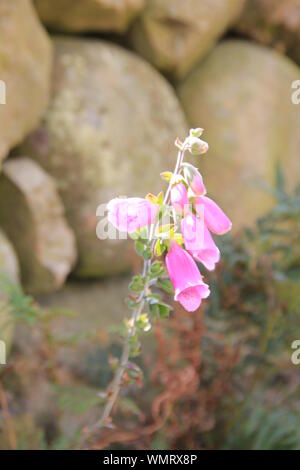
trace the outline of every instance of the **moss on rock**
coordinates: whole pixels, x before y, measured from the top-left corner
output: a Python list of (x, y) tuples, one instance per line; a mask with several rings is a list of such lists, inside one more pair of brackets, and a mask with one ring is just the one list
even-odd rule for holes
[(185, 119), (179, 103), (170, 85), (148, 64), (133, 54), (117, 46), (105, 42), (70, 38), (56, 38), (54, 42), (56, 51), (53, 81), (53, 96), (42, 126), (27, 139), (22, 149), (33, 157), (55, 178), (66, 208), (67, 218), (76, 235), (79, 252), (79, 261), (75, 274), (84, 277), (96, 277), (128, 270), (133, 261), (132, 244), (122, 240), (99, 240), (96, 235), (96, 227), (100, 220), (96, 215), (97, 205), (106, 203), (114, 196), (145, 196), (149, 191), (158, 193), (161, 188), (159, 173), (173, 166), (176, 158), (176, 150), (173, 143), (177, 136), (183, 138), (187, 132)]
[(52, 50), (49, 38), (40, 23), (30, 1), (26, 0), (13, 1), (9, 0), (1, 0), (0, 5), (0, 78), (5, 84), (5, 97), (6, 104), (0, 104), (0, 163), (7, 155), (10, 149), (20, 142), (28, 133), (36, 127), (47, 105), (50, 86), (50, 75), (52, 60)]
[(210, 195), (216, 198), (232, 219), (234, 230), (252, 223), (260, 216), (266, 213), (274, 202), (269, 189), (274, 187), (277, 163), (279, 162), (286, 177), (287, 189), (291, 189), (300, 181), (299, 160), (300, 136), (300, 107), (293, 104), (291, 98), (291, 83), (300, 73), (299, 68), (288, 59), (281, 56), (273, 51), (246, 41), (232, 40), (219, 44), (206, 60), (196, 68), (178, 88), (179, 96), (191, 126), (195, 127), (199, 126), (206, 129), (205, 136), (210, 145), (209, 153), (198, 163), (204, 175)]

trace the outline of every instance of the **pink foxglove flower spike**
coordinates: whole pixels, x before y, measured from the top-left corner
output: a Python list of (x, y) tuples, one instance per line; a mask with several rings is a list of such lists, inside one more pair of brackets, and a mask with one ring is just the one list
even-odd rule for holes
[[(132, 359), (139, 354), (140, 348), (137, 336), (140, 330), (147, 331), (151, 328), (151, 315), (154, 319), (167, 317), (172, 307), (164, 302), (156, 288), (161, 288), (170, 295), (173, 286), (175, 292), (174, 300), (178, 302), (189, 312), (195, 312), (210, 293), (209, 287), (204, 281), (195, 261), (202, 263), (208, 270), (213, 270), (220, 257), (220, 253), (210, 233), (221, 235), (231, 230), (231, 221), (214, 201), (205, 195), (206, 191), (202, 176), (194, 166), (183, 161), (187, 151), (194, 155), (204, 155), (208, 150), (208, 144), (199, 138), (203, 132), (202, 128), (190, 129), (189, 134), (183, 142), (176, 138), (175, 145), (178, 149), (177, 161), (173, 172), (167, 171), (161, 173), (161, 177), (169, 183), (165, 196), (161, 192), (157, 197), (151, 194), (144, 198), (114, 199), (107, 204), (108, 220), (117, 229), (134, 235), (137, 253), (144, 259), (142, 274), (134, 276), (130, 286), (128, 305), (132, 310), (131, 317), (126, 322), (127, 333), (120, 362), (109, 390), (101, 419), (93, 427), (100, 428), (106, 425), (118, 396), (125, 372), (131, 378), (133, 367)], [(142, 228), (150, 226), (149, 239), (145, 239)], [(166, 218), (170, 219), (165, 223)]]

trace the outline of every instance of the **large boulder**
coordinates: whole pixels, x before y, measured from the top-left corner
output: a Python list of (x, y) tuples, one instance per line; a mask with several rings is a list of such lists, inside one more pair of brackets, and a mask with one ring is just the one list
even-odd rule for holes
[(217, 41), (235, 21), (241, 12), (245, 0), (163, 0), (149, 0), (146, 8), (134, 25), (132, 31), (132, 42), (135, 49), (158, 68), (176, 78), (185, 76), (199, 60), (203, 58), (213, 47)]
[(244, 41), (232, 40), (219, 44), (212, 53), (178, 88), (179, 95), (191, 126), (200, 126), (206, 129), (205, 136), (210, 145), (210, 151), (199, 163), (207, 184), (210, 194), (218, 200), (232, 219), (235, 230), (252, 222), (268, 210), (273, 203), (273, 199), (265, 186), (274, 187), (275, 170), (278, 161), (284, 170), (289, 190), (300, 180), (299, 165), (300, 133), (300, 107), (293, 104), (291, 98), (291, 82), (300, 76), (300, 69), (289, 60), (268, 49)]
[(19, 264), (13, 247), (1, 229), (0, 231), (0, 340), (5, 342), (6, 348), (6, 354), (8, 354), (10, 348), (13, 332), (14, 323), (10, 305), (9, 304), (9, 291), (11, 283), (16, 284), (19, 282)]
[(6, 160), (3, 165), (3, 171), (0, 177), (0, 216), (1, 224), (13, 242), (19, 257), (21, 268), (22, 282), (26, 291), (33, 293), (47, 292), (57, 289), (63, 284), (75, 261), (76, 256), (75, 239), (71, 230), (64, 219), (64, 209), (53, 180), (36, 162), (24, 157)]
[(133, 18), (142, 10), (145, 4), (145, 0), (44, 0), (34, 0), (35, 5), (42, 21), (50, 28), (60, 31), (74, 32), (89, 31), (109, 31), (124, 32)]
[(0, 5), (0, 70), (1, 90), (2, 101), (0, 98), (0, 165), (2, 159), (6, 157), (10, 149), (21, 141), (25, 135), (36, 127), (47, 105), (50, 83), (50, 76), (52, 53), (50, 42), (46, 33), (41, 25), (29, 0), (20, 0), (16, 1), (6, 0), (1, 0)]
[(296, 62), (300, 63), (300, 0), (247, 0), (246, 6), (240, 19), (237, 23), (236, 28), (238, 32), (248, 36), (263, 44), (273, 46), (278, 50), (291, 56)]
[(28, 138), (23, 148), (41, 164), (56, 180), (66, 207), (67, 217), (76, 235), (79, 249), (79, 263), (76, 270), (77, 275), (88, 277), (111, 274), (127, 270), (132, 262), (132, 243), (118, 240), (99, 240), (96, 235), (97, 218), (96, 214), (97, 206), (108, 202), (110, 198), (118, 196), (143, 196), (150, 191), (156, 193), (161, 190), (160, 172), (174, 166), (176, 155), (174, 140), (177, 136), (183, 138), (187, 132), (185, 119), (179, 103), (170, 85), (149, 65), (131, 53), (109, 43), (82, 39), (54, 39), (56, 54), (53, 82), (53, 96), (42, 126)]

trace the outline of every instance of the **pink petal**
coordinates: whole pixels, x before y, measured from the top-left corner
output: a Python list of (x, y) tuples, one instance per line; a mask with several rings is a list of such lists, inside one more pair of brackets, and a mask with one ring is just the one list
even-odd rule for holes
[(181, 228), (184, 239), (185, 246), (188, 251), (198, 251), (204, 248), (204, 228), (205, 227), (204, 222), (201, 218), (197, 217), (192, 213), (188, 212), (184, 217), (181, 222)]
[(190, 185), (195, 195), (198, 196), (205, 195), (206, 193), (206, 189), (201, 175), (197, 170), (197, 174), (194, 175), (190, 183)]
[(201, 215), (204, 214), (204, 220), (205, 224), (210, 231), (218, 235), (222, 235), (226, 233), (231, 230), (232, 224), (230, 220), (218, 205), (211, 199), (206, 196), (198, 196), (196, 200), (195, 208), (197, 213)]
[(107, 206), (108, 212), (108, 220), (118, 230), (130, 233), (134, 232), (140, 228), (149, 225), (154, 221), (158, 211), (158, 206), (142, 198), (117, 198), (110, 201)]
[(197, 309), (201, 303), (202, 298), (206, 298), (209, 294), (209, 287), (203, 282), (201, 274), (193, 258), (173, 240), (169, 251), (166, 257), (166, 264), (170, 279), (173, 285), (175, 291), (175, 295), (174, 299), (179, 301), (187, 311), (193, 311)]
[(203, 299), (208, 297), (210, 293), (208, 286), (204, 285), (205, 286), (195, 286), (187, 288), (176, 296), (175, 295), (175, 300), (179, 301), (180, 303), (187, 311), (192, 312), (196, 311), (200, 306)]
[(186, 187), (183, 183), (179, 183), (172, 187), (171, 192), (171, 204), (174, 208), (177, 213), (182, 214), (183, 214), (186, 209), (187, 209), (189, 204), (187, 191)]
[(215, 269), (215, 265), (219, 262), (220, 258), (220, 252), (213, 239), (209, 231), (205, 225), (204, 230), (204, 245), (202, 249), (198, 251), (192, 252), (191, 253), (195, 259), (203, 264), (207, 269), (211, 271)]
[(220, 259), (220, 252), (215, 243), (209, 231), (202, 220), (191, 213), (188, 213), (184, 218), (181, 223), (182, 234), (183, 234), (185, 246), (188, 251), (196, 260), (200, 262), (209, 270), (215, 269), (215, 265)]

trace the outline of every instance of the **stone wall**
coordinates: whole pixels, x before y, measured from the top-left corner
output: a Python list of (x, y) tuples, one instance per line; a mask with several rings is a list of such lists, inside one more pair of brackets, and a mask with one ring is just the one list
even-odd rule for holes
[(299, 181), (300, 107), (291, 102), (292, 82), (300, 78), (298, 46), (299, 42), (299, 0), (292, 0), (282, 3), (275, 0), (230, 0), (199, 1), (195, 0), (124, 0), (117, 2), (110, 0), (53, 1), (49, 0), (2, 0), (0, 6), (0, 83), (6, 86), (6, 104), (0, 104), (0, 160), (4, 160), (0, 183), (0, 226), (15, 248), (21, 268), (21, 280), (26, 291), (37, 293), (54, 291), (62, 286), (70, 274), (83, 278), (100, 278), (130, 270), (135, 262), (132, 245), (120, 240), (100, 240), (96, 237), (97, 207), (116, 195), (130, 196), (159, 191), (161, 183), (158, 176), (161, 171), (171, 169), (177, 152), (173, 144), (176, 137), (183, 138), (189, 126), (205, 128), (210, 151), (198, 164), (214, 197), (221, 202), (232, 220), (235, 233), (254, 222), (272, 203), (272, 198), (261, 188), (266, 184), (273, 186), (275, 165), (280, 161), (290, 189)]

